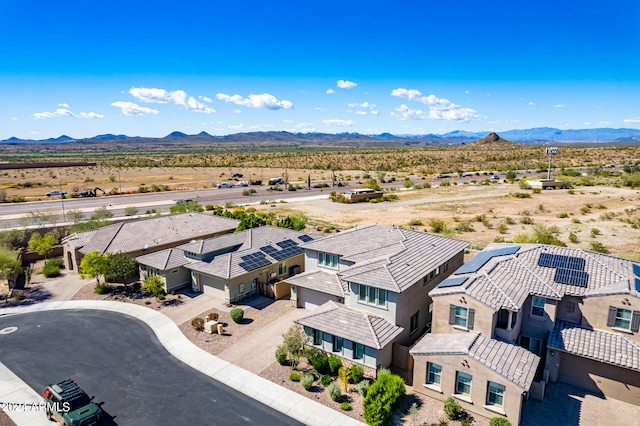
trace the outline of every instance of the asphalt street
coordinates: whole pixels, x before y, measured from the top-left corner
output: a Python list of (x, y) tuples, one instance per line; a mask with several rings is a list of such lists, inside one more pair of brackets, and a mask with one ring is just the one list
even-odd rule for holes
[(46, 385), (71, 377), (111, 415), (116, 425), (296, 425), (300, 423), (187, 366), (168, 353), (145, 324), (128, 316), (104, 311), (84, 310), (62, 310), (0, 317), (0, 330), (10, 327), (17, 327), (16, 331), (0, 335), (0, 361), (40, 394)]

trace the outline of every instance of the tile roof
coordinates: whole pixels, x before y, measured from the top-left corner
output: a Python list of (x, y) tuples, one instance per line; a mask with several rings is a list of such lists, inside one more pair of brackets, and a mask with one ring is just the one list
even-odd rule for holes
[[(600, 295), (625, 294), (640, 296), (635, 288), (635, 278), (632, 261), (598, 253), (563, 247), (531, 244), (521, 246), (516, 253), (491, 258), (474, 272), (462, 273), (454, 272), (453, 277), (467, 277), (463, 285), (436, 288), (429, 293), (431, 297), (448, 294), (467, 294), (497, 310), (503, 308), (511, 310), (519, 310), (527, 298), (532, 295), (559, 300), (565, 295), (570, 295), (587, 297)], [(541, 266), (542, 256), (556, 256), (563, 259), (568, 259), (574, 263), (570, 272), (575, 271), (583, 277), (584, 281), (575, 281), (576, 285), (559, 282), (557, 272), (563, 268), (552, 266)], [(490, 245), (484, 251), (507, 246), (505, 245)]]
[(97, 250), (101, 253), (126, 253), (143, 249), (145, 245), (149, 247), (168, 244), (175, 242), (198, 238), (215, 233), (232, 231), (237, 227), (239, 220), (197, 213), (184, 213), (113, 224), (99, 229), (73, 234), (64, 241), (84, 254)]
[(191, 262), (186, 258), (183, 251), (179, 249), (171, 248), (173, 249), (163, 250), (158, 252), (152, 253), (137, 257), (136, 260), (139, 263), (162, 271), (185, 265)]
[(384, 319), (365, 312), (355, 311), (335, 302), (329, 301), (313, 310), (307, 315), (297, 320), (299, 324), (329, 333), (376, 349), (380, 349), (391, 343), (404, 329), (393, 324)]
[(345, 297), (345, 291), (340, 280), (336, 274), (329, 273), (321, 271), (310, 271), (285, 279), (284, 281), (289, 284), (304, 288), (306, 288), (327, 294), (341, 297)]
[(302, 248), (338, 254), (344, 260), (356, 263), (349, 268), (340, 272), (339, 276), (345, 281), (374, 286), (396, 292), (402, 292), (440, 265), (466, 248), (469, 244), (463, 241), (407, 229), (377, 225), (356, 228), (304, 244)]
[(428, 334), (418, 341), (410, 350), (411, 355), (467, 355), (519, 386), (528, 390), (533, 382), (540, 358), (531, 352), (519, 346), (487, 337), (479, 333), (457, 333), (453, 334)]
[(554, 349), (601, 362), (640, 372), (640, 345), (621, 334), (595, 330), (585, 329), (576, 324), (565, 321), (556, 321), (556, 325), (550, 336), (547, 344), (548, 348)]

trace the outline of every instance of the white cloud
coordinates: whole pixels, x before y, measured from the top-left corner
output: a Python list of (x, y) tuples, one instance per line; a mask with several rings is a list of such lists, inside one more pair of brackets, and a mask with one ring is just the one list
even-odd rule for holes
[(232, 113), (241, 114), (242, 114), (242, 111), (238, 109), (236, 109), (232, 111), (234, 112)]
[(629, 118), (622, 121), (625, 123), (640, 123), (640, 118)]
[(553, 107), (556, 108), (562, 108), (566, 107), (566, 104), (554, 104)]
[(354, 82), (342, 80), (338, 80), (337, 83), (337, 87), (344, 89), (350, 89), (357, 86), (358, 85)]
[(354, 125), (354, 124), (353, 120), (329, 119), (331, 120), (323, 120), (324, 123), (329, 125), (333, 125), (341, 127), (349, 127)]
[(419, 102), (429, 106), (429, 111), (427, 112), (420, 110), (413, 110), (404, 104), (394, 110), (399, 114), (392, 114), (401, 119), (405, 119), (409, 118), (419, 120), (430, 119), (435, 120), (458, 121), (466, 122), (470, 120), (478, 117), (477, 111), (470, 108), (466, 108), (456, 104), (445, 98), (439, 98), (432, 94), (424, 97), (421, 92), (414, 89), (399, 88), (392, 91), (390, 95)]
[(531, 102), (531, 101), (526, 105), (530, 106), (534, 106), (536, 105), (535, 102)]
[(13, 121), (18, 121), (18, 118), (16, 117), (11, 117), (10, 120)]
[(79, 115), (79, 117), (84, 118), (91, 118), (89, 119), (96, 118), (104, 118), (104, 115), (93, 112), (80, 112)]
[(325, 111), (325, 109), (320, 107), (315, 107), (315, 110), (320, 111)]
[(123, 114), (129, 116), (149, 114), (158, 114), (158, 110), (153, 109), (145, 107), (142, 107), (134, 103), (130, 102), (123, 102), (119, 101), (111, 103), (111, 107), (112, 106), (120, 108)]
[(134, 88), (129, 89), (129, 92), (133, 97), (142, 102), (149, 103), (153, 103), (166, 104), (170, 103), (181, 106), (190, 111), (199, 112), (210, 114), (215, 112), (215, 110), (198, 101), (194, 98), (189, 96), (183, 90), (169, 91), (164, 89), (152, 88)]
[(243, 123), (241, 123), (237, 125), (229, 125), (228, 128), (236, 130), (258, 131), (265, 131), (270, 130), (274, 128), (274, 125), (268, 124), (259, 124), (247, 126)]
[(57, 105), (60, 107), (65, 108), (67, 109), (70, 108), (69, 104), (65, 103), (61, 103)]
[(208, 103), (210, 103), (214, 101), (211, 98), (203, 96), (198, 96), (198, 98)]
[(372, 110), (371, 113), (373, 115), (379, 115), (379, 111), (375, 110)]
[(368, 102), (364, 102), (359, 104), (357, 103), (349, 103), (348, 106), (352, 108), (359, 108), (357, 107), (364, 108), (375, 108), (375, 104), (371, 104)]
[(326, 94), (335, 94), (335, 91), (334, 90), (330, 88), (331, 89), (326, 90)]
[(361, 111), (359, 110), (354, 112), (356, 113), (354, 114), (359, 115), (366, 115), (369, 113), (365, 111)]
[(35, 113), (33, 114), (34, 118), (39, 119), (44, 119), (67, 116), (74, 117), (76, 117), (77, 116), (70, 111), (70, 110), (63, 108), (59, 108), (55, 110), (57, 111), (51, 112), (45, 112)]
[(286, 119), (281, 121), (284, 123), (289, 124), (291, 124), (295, 122), (295, 121), (290, 119)]
[(290, 109), (293, 107), (293, 103), (287, 100), (279, 100), (272, 95), (267, 93), (261, 94), (262, 95), (251, 94), (246, 98), (236, 94), (231, 96), (223, 93), (216, 94), (217, 99), (226, 101), (252, 108), (261, 108), (273, 110), (284, 109)]

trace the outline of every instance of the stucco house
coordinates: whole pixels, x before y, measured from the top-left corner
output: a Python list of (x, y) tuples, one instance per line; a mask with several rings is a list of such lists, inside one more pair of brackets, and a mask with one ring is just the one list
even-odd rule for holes
[[(558, 381), (582, 388), (602, 396), (640, 405), (640, 265), (631, 261), (608, 255), (568, 248), (542, 245), (495, 245), (488, 246), (429, 293), (433, 300), (434, 317), (431, 335), (424, 338), (410, 351), (415, 358), (414, 376), (414, 390), (437, 399), (444, 399), (451, 395), (458, 398), (465, 410), (490, 418), (497, 413), (504, 415), (515, 425), (519, 422), (522, 399), (528, 396), (543, 398), (545, 385)], [(513, 352), (516, 344), (520, 352), (512, 356), (524, 362), (511, 367), (516, 369), (519, 377), (528, 379), (517, 384), (505, 375), (501, 381), (495, 374), (510, 364), (507, 358), (487, 364), (493, 356), (480, 356), (481, 363), (470, 361), (475, 343), (470, 346), (466, 359), (470, 366), (460, 366), (459, 351), (473, 339), (480, 339)], [(457, 353), (434, 353), (435, 349), (430, 349), (433, 339), (448, 340), (464, 338), (470, 335), (457, 348)], [(438, 370), (443, 384), (440, 391), (433, 389), (433, 374)], [(534, 377), (528, 375), (535, 364), (538, 368)], [(536, 357), (522, 354), (523, 349)]]
[(296, 322), (303, 325), (314, 346), (374, 369), (390, 367), (393, 356), (393, 344), (409, 345), (431, 327), (431, 300), (427, 293), (462, 264), (466, 242), (417, 231), (395, 227), (375, 225), (356, 228), (303, 244), (305, 273), (283, 280), (291, 285), (291, 298), (299, 306), (311, 310)]
[(304, 255), (300, 244), (314, 240), (312, 236), (294, 230), (269, 226), (263, 226), (203, 240), (194, 241), (169, 249), (135, 258), (139, 264), (142, 279), (154, 275), (160, 276), (165, 283), (165, 290), (169, 291), (189, 285), (195, 291), (213, 295), (230, 303), (258, 293), (278, 298), (289, 295), (289, 286), (280, 280), (304, 270)]
[(83, 256), (96, 250), (101, 254), (108, 253), (125, 253), (133, 258), (177, 246), (192, 240), (212, 237), (233, 232), (237, 228), (239, 221), (234, 219), (198, 213), (185, 213), (179, 214), (149, 218), (127, 222), (116, 223), (99, 229), (75, 233), (62, 240), (64, 255), (65, 268), (77, 271)]

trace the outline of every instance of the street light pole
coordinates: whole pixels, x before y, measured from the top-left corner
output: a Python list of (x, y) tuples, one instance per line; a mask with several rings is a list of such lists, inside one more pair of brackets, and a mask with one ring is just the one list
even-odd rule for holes
[(63, 222), (66, 223), (66, 218), (64, 206), (64, 194), (62, 190), (61, 182), (61, 178), (59, 172), (57, 171), (58, 176), (59, 180), (59, 187), (61, 198), (61, 202), (63, 218)]
[(556, 147), (547, 147), (546, 149), (546, 153), (549, 154), (549, 159), (548, 174), (547, 179), (551, 180), (551, 173), (552, 159), (553, 155), (557, 154), (558, 152), (558, 148)]

